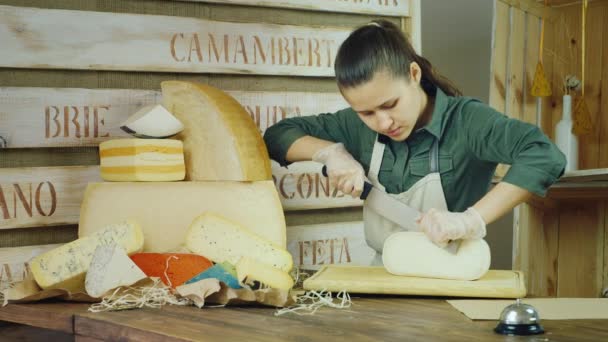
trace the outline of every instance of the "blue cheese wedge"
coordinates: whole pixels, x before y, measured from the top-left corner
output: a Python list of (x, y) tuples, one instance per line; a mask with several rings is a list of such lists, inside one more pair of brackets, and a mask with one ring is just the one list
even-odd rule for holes
[(95, 251), (98, 246), (115, 244), (125, 250), (128, 255), (140, 251), (143, 247), (144, 242), (143, 233), (138, 223), (129, 220), (124, 222), (109, 225), (89, 236), (83, 237), (33, 258), (30, 262), (30, 270), (37, 284), (43, 289), (64, 289), (71, 292), (84, 291), (84, 281)]
[(91, 296), (97, 298), (103, 297), (107, 292), (122, 286), (128, 286), (146, 278), (146, 274), (131, 260), (123, 248), (116, 245), (101, 245), (96, 248), (89, 268), (85, 280), (85, 291)]
[(288, 251), (255, 234), (239, 224), (211, 212), (206, 212), (194, 220), (190, 227), (186, 240), (186, 247), (191, 251), (206, 257), (217, 263), (228, 262), (234, 265), (243, 257), (250, 257), (257, 261), (279, 269), (285, 272), (289, 272), (293, 266), (292, 256)]

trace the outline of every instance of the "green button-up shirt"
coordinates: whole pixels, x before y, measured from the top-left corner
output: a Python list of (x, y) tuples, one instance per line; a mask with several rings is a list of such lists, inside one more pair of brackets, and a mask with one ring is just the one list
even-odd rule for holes
[[(412, 185), (430, 172), (429, 151), (434, 140), (439, 138), (439, 166), (442, 184), (449, 211), (463, 211), (476, 202), (489, 190), (494, 172), (498, 163), (512, 165), (502, 181), (518, 186), (543, 197), (548, 187), (555, 182), (563, 173), (566, 161), (564, 156), (538, 127), (506, 116), (487, 105), (469, 97), (450, 97), (437, 88), (434, 111), (428, 125), (412, 133), (404, 142), (396, 142), (384, 136), (379, 136), (386, 146), (378, 178), (388, 193), (400, 193), (409, 189)], [(289, 165), (285, 158), (287, 151), (294, 141), (305, 135), (336, 142), (342, 142), (355, 159), (361, 163), (367, 173), (369, 169), (373, 147), (377, 134), (365, 125), (350, 107), (339, 112), (285, 119), (269, 128), (263, 135), (271, 157), (282, 165)]]

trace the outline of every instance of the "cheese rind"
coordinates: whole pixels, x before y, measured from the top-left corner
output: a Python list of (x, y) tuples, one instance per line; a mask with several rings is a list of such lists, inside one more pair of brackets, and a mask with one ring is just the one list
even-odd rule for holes
[(131, 260), (149, 277), (160, 277), (163, 283), (173, 288), (177, 287), (198, 274), (210, 268), (213, 264), (208, 259), (200, 255), (179, 253), (138, 253), (131, 256)]
[(293, 266), (292, 256), (288, 251), (253, 233), (239, 224), (216, 214), (212, 212), (207, 212), (195, 219), (191, 226), (186, 239), (186, 247), (193, 252), (209, 258), (217, 263), (228, 262), (235, 265), (243, 257), (250, 257), (259, 262), (267, 264), (286, 272), (290, 271)]
[(295, 283), (289, 274), (269, 265), (259, 262), (252, 258), (246, 257), (242, 257), (236, 265), (237, 272), (239, 281), (244, 282), (258, 281), (272, 288), (287, 290), (291, 289)]
[(101, 245), (96, 248), (90, 265), (85, 278), (85, 290), (91, 297), (100, 298), (109, 291), (122, 286), (129, 286), (147, 277), (131, 260), (123, 248), (115, 245)]
[(226, 93), (213, 87), (199, 83), (179, 81), (165, 81), (161, 83), (164, 106), (184, 124), (184, 130), (175, 137), (182, 140), (184, 144), (186, 167), (186, 180), (217, 180), (250, 181), (271, 180), (272, 176), (270, 161), (266, 147), (259, 130), (246, 110), (232, 97)]
[(286, 244), (285, 216), (275, 187), (272, 181), (250, 183), (238, 182), (116, 182), (88, 183), (81, 206), (79, 225), (79, 236), (90, 236), (107, 224), (131, 218), (141, 223), (145, 239), (144, 252), (168, 252), (176, 250), (185, 243), (188, 230), (194, 219), (206, 211), (213, 211), (245, 226), (254, 233), (284, 248)]
[(459, 280), (475, 280), (480, 278), (489, 270), (491, 258), (489, 246), (483, 239), (462, 240), (456, 256), (432, 243), (423, 232), (398, 232), (389, 236), (384, 244), (382, 257), (384, 266), (388, 272), (394, 275)]
[(99, 144), (101, 178), (107, 181), (176, 181), (183, 180), (185, 176), (185, 168), (183, 146), (182, 141), (169, 139), (112, 139)]
[(241, 287), (239, 281), (236, 276), (233, 275), (220, 264), (217, 264), (212, 267), (206, 270), (185, 282), (185, 284), (189, 284), (194, 283), (200, 281), (204, 279), (209, 279), (213, 278), (225, 283), (228, 287), (236, 289), (240, 289)]
[(37, 284), (43, 289), (65, 289), (71, 291), (84, 290), (85, 275), (91, 263), (96, 248), (101, 245), (115, 244), (124, 249), (128, 254), (140, 251), (144, 244), (144, 237), (140, 226), (136, 221), (130, 220), (125, 222), (105, 225), (96, 232), (87, 237), (83, 237), (33, 258), (30, 262), (30, 270)]

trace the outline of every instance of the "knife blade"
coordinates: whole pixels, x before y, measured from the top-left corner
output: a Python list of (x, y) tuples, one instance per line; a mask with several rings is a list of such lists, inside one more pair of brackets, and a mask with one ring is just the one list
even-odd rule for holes
[[(363, 190), (359, 198), (365, 200), (367, 205), (376, 212), (383, 217), (403, 228), (409, 231), (420, 231), (417, 221), (422, 215), (420, 211), (396, 199), (385, 192), (375, 187), (369, 182), (365, 181)], [(462, 240), (451, 240), (444, 249), (452, 254), (456, 254)], [(322, 169), (322, 174), (327, 178), (327, 170), (325, 165)]]

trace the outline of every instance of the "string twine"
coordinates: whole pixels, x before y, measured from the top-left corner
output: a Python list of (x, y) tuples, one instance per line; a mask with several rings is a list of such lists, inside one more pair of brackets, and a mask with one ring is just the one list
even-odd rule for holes
[(335, 298), (338, 302), (335, 302), (331, 292), (323, 290), (319, 292), (312, 290), (300, 296), (296, 300), (296, 304), (290, 307), (277, 310), (274, 315), (279, 316), (289, 313), (293, 313), (299, 315), (313, 315), (322, 307), (329, 307), (337, 309), (346, 309), (351, 307), (352, 301), (349, 294), (345, 291), (339, 291)]

